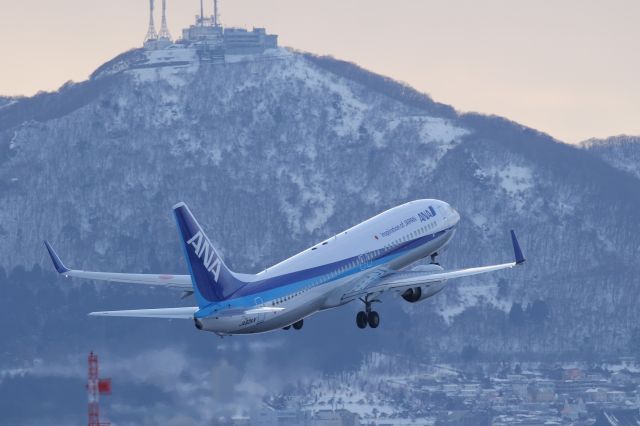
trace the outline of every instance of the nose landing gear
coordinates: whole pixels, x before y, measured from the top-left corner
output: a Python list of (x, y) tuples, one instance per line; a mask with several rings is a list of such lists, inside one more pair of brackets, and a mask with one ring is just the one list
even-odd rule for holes
[(361, 311), (357, 313), (356, 319), (356, 323), (359, 329), (364, 329), (368, 326), (375, 329), (379, 326), (380, 320), (379, 314), (371, 309), (371, 304), (377, 302), (381, 301), (376, 299), (370, 300), (366, 299), (360, 299), (365, 305), (365, 311)]

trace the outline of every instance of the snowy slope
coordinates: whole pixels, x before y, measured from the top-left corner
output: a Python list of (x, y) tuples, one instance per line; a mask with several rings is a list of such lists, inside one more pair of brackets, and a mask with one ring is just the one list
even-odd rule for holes
[[(629, 336), (640, 318), (635, 302), (640, 284), (638, 270), (640, 189), (636, 179), (587, 152), (502, 118), (459, 113), (406, 86), (340, 61), (279, 49), (259, 57), (238, 58), (227, 64), (200, 64), (193, 51), (176, 49), (165, 53), (127, 52), (99, 69), (89, 81), (65, 86), (58, 92), (20, 100), (0, 110), (0, 263), (7, 272), (37, 266), (51, 270), (40, 241), (47, 237), (71, 266), (122, 271), (185, 272), (170, 211), (177, 201), (187, 202), (231, 266), (243, 272), (254, 272), (381, 211), (408, 200), (426, 197), (445, 198), (461, 212), (463, 219), (451, 249), (440, 258), (447, 268), (510, 260), (509, 228), (517, 230), (529, 262), (519, 270), (457, 282), (431, 301), (413, 306), (394, 298), (380, 307), (384, 318), (402, 318), (402, 333), (394, 335), (414, 350), (448, 354), (470, 343), (485, 353), (539, 354), (581, 352), (616, 354), (628, 347)], [(515, 327), (508, 315), (515, 303), (525, 307), (542, 300), (549, 309), (549, 318)], [(125, 288), (121, 299), (133, 307), (146, 305), (132, 302)]]
[(592, 139), (582, 142), (581, 146), (590, 152), (599, 157), (617, 169), (630, 173), (639, 178), (640, 178), (640, 136), (617, 136), (605, 139)]

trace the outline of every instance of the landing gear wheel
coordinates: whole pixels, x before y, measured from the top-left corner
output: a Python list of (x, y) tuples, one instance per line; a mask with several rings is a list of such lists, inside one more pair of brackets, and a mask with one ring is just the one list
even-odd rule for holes
[(293, 324), (293, 328), (296, 330), (300, 330), (303, 326), (303, 319), (300, 320)]
[(379, 315), (376, 311), (372, 311), (368, 313), (367, 319), (368, 325), (372, 328), (376, 329), (379, 325), (380, 320)]
[(291, 327), (291, 325), (290, 325), (283, 327), (283, 330), (289, 330)]
[(362, 329), (366, 328), (367, 324), (367, 316), (366, 312), (362, 311), (359, 311), (356, 317), (356, 323), (358, 327), (358, 328)]

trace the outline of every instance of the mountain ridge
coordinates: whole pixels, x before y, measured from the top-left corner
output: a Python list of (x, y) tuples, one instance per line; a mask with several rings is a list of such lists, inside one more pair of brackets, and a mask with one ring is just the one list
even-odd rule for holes
[(581, 142), (580, 146), (599, 158), (603, 160), (608, 164), (617, 169), (631, 174), (640, 179), (640, 136), (619, 135), (603, 139), (596, 139), (594, 138)]
[[(66, 85), (57, 93), (37, 95), (0, 109), (0, 151), (7, 154), (0, 163), (0, 227), (2, 266), (9, 271), (19, 267), (51, 268), (40, 241), (47, 237), (71, 267), (137, 272), (185, 272), (169, 210), (176, 201), (186, 201), (232, 268), (253, 273), (392, 206), (417, 198), (444, 198), (464, 216), (457, 236), (441, 260), (446, 267), (470, 266), (510, 259), (508, 229), (516, 229), (528, 260), (525, 266), (511, 272), (456, 283), (430, 301), (412, 306), (395, 297), (385, 304), (384, 320), (402, 312), (410, 319), (399, 338), (415, 351), (426, 351), (443, 356), (458, 353), (464, 345), (473, 345), (486, 354), (557, 356), (581, 349), (584, 356), (609, 355), (629, 350), (629, 338), (639, 317), (632, 301), (637, 294), (638, 268), (635, 262), (640, 232), (635, 213), (640, 206), (640, 189), (635, 178), (589, 152), (503, 118), (456, 111), (400, 83), (340, 60), (278, 49), (260, 57), (231, 57), (228, 64), (199, 63), (191, 50), (169, 52), (129, 51), (98, 68), (89, 81)], [(551, 312), (542, 324), (513, 325), (509, 320), (510, 309), (543, 301)], [(608, 333), (612, 325), (621, 329), (620, 336)], [(604, 312), (605, 323), (593, 319)], [(85, 303), (95, 303), (88, 291)]]

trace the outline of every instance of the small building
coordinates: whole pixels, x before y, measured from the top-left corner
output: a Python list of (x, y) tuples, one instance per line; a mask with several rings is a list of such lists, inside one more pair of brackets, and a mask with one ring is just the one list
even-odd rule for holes
[(206, 18), (199, 18), (196, 23), (183, 30), (181, 43), (192, 44), (207, 44), (211, 46), (222, 46), (223, 42), (223, 35), (224, 31), (221, 25), (211, 25)]
[(233, 416), (230, 420), (231, 425), (234, 426), (251, 426), (251, 420), (250, 418), (246, 416), (242, 416), (238, 415), (239, 416)]
[(266, 49), (277, 48), (277, 35), (267, 34), (265, 28), (254, 28), (250, 32), (245, 29), (239, 28), (224, 28), (224, 48), (226, 54), (258, 54), (263, 53)]
[[(208, 62), (225, 62), (225, 55), (256, 55), (264, 53), (267, 49), (278, 48), (278, 35), (268, 34), (265, 28), (254, 28), (250, 31), (243, 28), (223, 27), (220, 22), (216, 4), (213, 16), (205, 16), (203, 9), (196, 18), (195, 23), (182, 30), (182, 38), (175, 43), (197, 49), (201, 61)], [(166, 28), (166, 17), (163, 9), (163, 29), (160, 34), (156, 33), (153, 24), (153, 2), (151, 2), (150, 26), (144, 44), (145, 50), (154, 50), (165, 49), (175, 45), (170, 38), (168, 28)]]
[(604, 389), (600, 388), (590, 388), (585, 391), (585, 400), (589, 402), (595, 402), (599, 403), (606, 402), (607, 398), (607, 393)]
[(278, 426), (278, 416), (276, 410), (271, 407), (265, 405), (251, 413), (251, 426)]
[(613, 403), (619, 404), (624, 403), (625, 399), (626, 401), (626, 396), (625, 392), (617, 390), (612, 390), (607, 392), (607, 401)]
[(360, 424), (359, 416), (356, 414), (344, 409), (337, 410), (320, 410), (315, 413), (312, 419), (311, 426), (359, 426)]
[(582, 370), (578, 368), (571, 368), (566, 370), (565, 370), (563, 375), (565, 380), (579, 380), (583, 378), (584, 374)]

